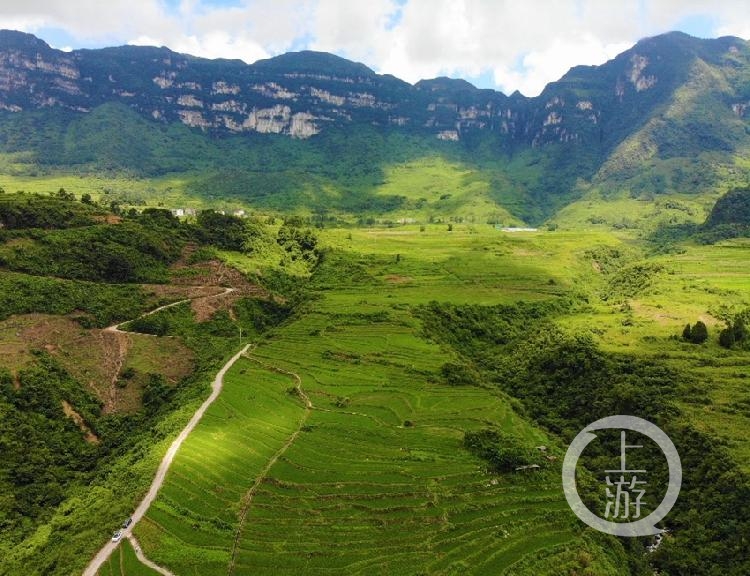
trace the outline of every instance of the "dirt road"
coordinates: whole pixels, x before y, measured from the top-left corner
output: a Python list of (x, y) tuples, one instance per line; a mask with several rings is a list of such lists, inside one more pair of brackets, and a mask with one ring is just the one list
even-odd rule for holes
[[(223, 387), (223, 380), (226, 373), (231, 367), (250, 348), (249, 343), (233, 356), (221, 369), (217, 374), (212, 384), (212, 393), (199, 408), (185, 427), (173, 442), (159, 465), (154, 479), (149, 490), (135, 511), (132, 516), (133, 522), (127, 529), (123, 530), (122, 538), (130, 537), (133, 529), (143, 517), (156, 496), (163, 483), (169, 468), (180, 446), (196, 426), (208, 408), (219, 395)], [(96, 555), (84, 571), (83, 576), (95, 576), (100, 568), (106, 561), (119, 544), (109, 541)], [(162, 574), (170, 574), (167, 570), (159, 569)], [(109, 328), (114, 331), (119, 330), (117, 326)]]

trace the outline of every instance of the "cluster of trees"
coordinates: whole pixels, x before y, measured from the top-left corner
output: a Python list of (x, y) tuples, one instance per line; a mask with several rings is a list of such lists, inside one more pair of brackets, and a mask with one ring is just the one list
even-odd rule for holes
[(453, 386), (479, 385), (481, 381), (481, 375), (470, 365), (465, 363), (451, 362), (447, 362), (441, 366), (441, 375), (446, 383)]
[[(746, 312), (736, 316), (733, 320), (728, 320), (725, 328), (720, 331), (718, 341), (721, 346), (728, 349), (736, 347), (744, 347), (750, 340), (746, 324), (746, 318), (749, 314)], [(707, 326), (702, 321), (698, 321), (693, 325), (687, 324), (682, 333), (682, 339), (693, 344), (702, 344), (708, 340), (709, 334)]]
[(59, 193), (54, 196), (45, 196), (28, 194), (7, 196), (0, 198), (0, 223), (5, 230), (28, 229), (58, 229), (92, 225), (102, 213), (92, 208), (79, 204), (70, 201), (70, 197), (64, 189), (60, 189), (64, 196)]
[(288, 218), (275, 235), (268, 226), (258, 220), (241, 218), (210, 210), (201, 211), (194, 222), (183, 222), (164, 209), (147, 208), (140, 212), (133, 210), (124, 215), (122, 221), (116, 225), (101, 223), (106, 213), (93, 207), (71, 201), (74, 196), (62, 189), (55, 196), (17, 195), (3, 197), (0, 203), (0, 240), (11, 238), (24, 239), (12, 246), (0, 244), (0, 265), (7, 269), (34, 275), (113, 283), (160, 283), (168, 280), (168, 266), (176, 260), (187, 241), (228, 250), (258, 253), (262, 256), (276, 252), (291, 260), (301, 260), (313, 267), (319, 256), (317, 236), (308, 228), (303, 228), (304, 221), (298, 218)]
[(20, 371), (16, 383), (10, 373), (4, 370), (0, 371), (0, 447), (3, 457), (3, 465), (0, 469), (1, 502), (0, 511), (0, 534), (22, 537), (35, 522), (45, 517), (51, 509), (63, 501), (67, 484), (85, 479), (95, 470), (99, 457), (112, 447), (104, 443), (96, 444), (87, 443), (79, 429), (63, 412), (62, 401), (68, 401), (91, 427), (96, 429), (100, 412), (100, 405), (49, 356), (39, 355), (34, 364)]
[(277, 242), (284, 250), (289, 255), (292, 260), (302, 259), (313, 263), (317, 261), (319, 254), (317, 247), (317, 238), (313, 232), (309, 229), (304, 230), (296, 226), (294, 222), (286, 221), (279, 230), (277, 236)]
[(727, 327), (720, 332), (719, 339), (719, 344), (725, 348), (732, 348), (736, 346), (744, 347), (750, 338), (748, 336), (748, 331), (746, 327), (745, 320), (746, 313), (736, 317), (733, 322), (731, 321), (727, 322)]
[(486, 460), (491, 471), (498, 472), (508, 472), (513, 471), (517, 468), (535, 463), (540, 465), (541, 461), (533, 449), (527, 446), (515, 436), (504, 433), (498, 429), (486, 428), (475, 432), (466, 432), (464, 436), (464, 447), (481, 458)]
[(0, 277), (0, 319), (4, 319), (14, 314), (26, 314), (35, 312), (51, 314), (76, 314), (77, 321), (86, 327), (101, 327), (110, 325), (119, 320), (125, 320), (144, 311), (149, 302), (142, 289), (136, 285), (117, 285), (66, 280), (11, 273), (3, 273)]
[(248, 238), (249, 231), (247, 227), (244, 219), (235, 216), (223, 214), (212, 210), (204, 210), (198, 213), (196, 224), (197, 228), (197, 235), (206, 243), (228, 250), (243, 251)]
[(742, 188), (736, 188), (729, 191), (717, 201), (712, 210), (705, 223), (705, 227), (713, 227), (723, 225), (734, 225), (746, 228), (750, 226), (750, 187), (744, 187)]
[(0, 264), (11, 270), (42, 276), (50, 276), (99, 282), (125, 283), (134, 282), (164, 282), (167, 278), (167, 266), (179, 256), (182, 242), (172, 237), (168, 237), (138, 222), (124, 222), (118, 225), (99, 224), (91, 226), (29, 234), (27, 238), (32, 240), (21, 247), (0, 250)]
[(701, 344), (707, 340), (709, 335), (707, 327), (704, 322), (699, 320), (692, 326), (688, 323), (683, 330), (682, 335), (683, 340), (696, 344)]

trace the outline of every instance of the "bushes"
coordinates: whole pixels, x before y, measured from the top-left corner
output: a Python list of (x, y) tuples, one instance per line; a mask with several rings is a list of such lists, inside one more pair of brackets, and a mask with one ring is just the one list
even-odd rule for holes
[(687, 324), (684, 329), (682, 335), (683, 340), (696, 344), (701, 344), (708, 339), (708, 330), (705, 324), (701, 321), (697, 321), (695, 325)]
[(470, 451), (488, 462), (490, 469), (495, 472), (508, 472), (520, 467), (529, 465), (534, 463), (535, 457), (533, 450), (524, 445), (518, 438), (494, 429), (484, 429), (476, 432), (466, 432), (464, 438), (464, 446)]
[(145, 334), (149, 334), (157, 336), (165, 336), (169, 331), (169, 319), (163, 314), (150, 314), (138, 318), (128, 323), (127, 330)]
[(79, 312), (76, 318), (84, 327), (102, 327), (130, 317), (142, 311), (148, 304), (145, 296), (140, 287), (131, 285), (125, 286), (96, 284), (87, 282), (69, 281), (11, 273), (1, 273), (0, 278), (0, 319), (4, 319), (14, 314), (42, 313), (59, 315)]
[(152, 415), (158, 412), (161, 407), (168, 402), (170, 398), (174, 395), (174, 389), (168, 385), (164, 376), (160, 374), (150, 373), (146, 384), (143, 391), (142, 401), (144, 409), (148, 415)]
[(101, 215), (101, 211), (92, 208), (88, 206), (74, 203), (66, 197), (50, 197), (31, 195), (12, 195), (3, 198), (0, 204), (0, 222), (4, 228), (12, 230), (23, 229), (60, 229), (87, 226), (95, 224), (95, 216)]
[(39, 235), (35, 241), (21, 247), (0, 251), (0, 262), (12, 270), (43, 276), (52, 276), (82, 280), (119, 283), (132, 282), (161, 282), (167, 279), (167, 265), (178, 257), (183, 242), (178, 239), (149, 229), (135, 222), (126, 222), (118, 225), (100, 225), (74, 230), (60, 230)]
[(247, 239), (247, 231), (244, 219), (233, 216), (219, 213), (212, 210), (202, 210), (197, 217), (197, 224), (199, 231), (199, 235), (204, 242), (212, 244), (220, 248), (230, 250), (241, 251)]
[(292, 260), (303, 259), (310, 262), (316, 262), (318, 257), (317, 244), (317, 238), (310, 229), (303, 230), (291, 224), (285, 223), (279, 230), (277, 236), (277, 242), (290, 256)]
[(743, 317), (749, 313), (746, 313), (739, 315), (735, 318), (734, 322), (728, 321), (725, 329), (720, 332), (719, 339), (719, 344), (725, 348), (731, 348), (736, 346), (745, 347), (748, 341), (748, 334), (745, 322), (745, 317)]
[(446, 383), (452, 386), (479, 385), (481, 379), (481, 375), (469, 365), (461, 363), (449, 363), (442, 364), (441, 370), (441, 375)]
[(717, 201), (704, 225), (708, 228), (724, 225), (738, 225), (746, 228), (750, 226), (750, 187), (738, 188), (729, 191)]
[(73, 406), (89, 425), (95, 426), (100, 410), (100, 404), (74, 380), (48, 355), (38, 355), (36, 363), (19, 372), (20, 389), (13, 389), (11, 377), (5, 370), (0, 375), (0, 446), (2, 446), (3, 464), (0, 474), (0, 488), (6, 497), (7, 506), (0, 515), (0, 533), (11, 532), (18, 536), (28, 523), (25, 519), (42, 520), (51, 509), (63, 500), (66, 486), (93, 471), (102, 452), (101, 447), (86, 442), (80, 430), (64, 413), (62, 407), (63, 400)]

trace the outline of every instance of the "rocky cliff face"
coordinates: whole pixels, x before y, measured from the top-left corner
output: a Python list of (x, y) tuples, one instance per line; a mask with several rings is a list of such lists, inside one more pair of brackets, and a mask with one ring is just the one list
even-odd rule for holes
[(576, 67), (534, 99), (477, 89), (467, 82), (442, 78), (420, 82), (413, 86), (388, 75), (378, 75), (365, 66), (329, 54), (309, 52), (293, 53), (248, 65), (238, 61), (199, 59), (162, 48), (126, 47), (60, 53), (33, 36), (11, 31), (0, 31), (0, 109), (14, 113), (57, 106), (82, 115), (107, 102), (121, 102), (155, 122), (176, 122), (221, 135), (253, 132), (288, 135), (295, 138), (309, 138), (332, 127), (364, 123), (386, 129), (405, 130), (449, 141), (461, 141), (477, 133), (494, 134), (501, 145), (538, 147), (553, 143), (616, 147), (634, 126), (642, 125), (661, 106), (665, 106), (694, 73), (696, 61), (707, 62), (721, 76), (724, 112), (743, 122), (750, 99), (747, 86), (750, 52), (747, 42), (734, 38), (700, 40), (676, 33), (646, 40), (601, 67)]

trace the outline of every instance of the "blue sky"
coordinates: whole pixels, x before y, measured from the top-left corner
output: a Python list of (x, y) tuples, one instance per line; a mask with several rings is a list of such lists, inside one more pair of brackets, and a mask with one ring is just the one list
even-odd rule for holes
[(677, 29), (702, 38), (729, 34), (750, 38), (750, 11), (743, 0), (358, 0), (122, 0), (61, 2), (57, 0), (4, 0), (0, 6), (0, 27), (32, 32), (60, 49), (90, 48), (131, 43), (161, 45), (198, 56), (236, 58), (251, 62), (290, 50), (311, 49), (328, 51), (362, 62), (381, 73), (390, 73), (410, 82), (441, 75), (465, 78), (478, 86), (533, 95), (577, 64), (600, 64), (633, 45), (639, 38)]

